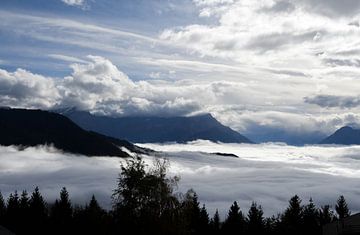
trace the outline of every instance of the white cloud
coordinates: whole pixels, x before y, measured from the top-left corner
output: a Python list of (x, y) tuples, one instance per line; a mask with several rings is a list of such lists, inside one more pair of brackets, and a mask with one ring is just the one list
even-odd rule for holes
[(256, 72), (257, 67), (264, 67), (280, 69), (299, 69), (303, 72), (309, 73), (313, 76), (317, 77), (316, 69), (326, 70), (327, 67), (316, 54), (322, 52), (332, 56), (337, 51), (355, 47), (357, 43), (354, 43), (359, 36), (359, 31), (354, 29), (349, 23), (354, 21), (355, 16), (346, 14), (341, 17), (329, 17), (314, 10), (320, 8), (325, 11), (343, 11), (340, 9), (359, 9), (358, 1), (348, 1), (344, 3), (336, 1), (303, 1), (269, 0), (253, 1), (249, 0), (241, 1), (195, 1), (199, 8), (200, 14), (217, 17), (217, 23), (211, 25), (201, 24), (194, 24), (181, 27), (170, 28), (163, 31), (160, 38), (182, 46), (202, 56), (208, 56), (212, 58), (221, 58), (252, 66)]
[(93, 56), (89, 56), (92, 62), (85, 64), (72, 64), (73, 72), (71, 76), (65, 77), (64, 81), (59, 87), (63, 95), (62, 106), (75, 106), (80, 108), (105, 114), (124, 115), (149, 115), (160, 114), (165, 116), (170, 115), (185, 115), (198, 110), (199, 108), (198, 104), (187, 96), (182, 95), (181, 92), (184, 88), (173, 86), (171, 84), (155, 85), (145, 81), (134, 82), (109, 61), (101, 57)]
[(39, 75), (32, 73), (22, 69), (18, 69), (14, 72), (8, 72), (5, 70), (0, 69), (0, 102), (2, 106), (24, 107), (33, 108), (44, 108), (44, 109), (52, 107), (57, 104), (60, 100), (60, 95), (56, 87), (55, 83), (56, 83), (55, 79), (49, 78)]
[(73, 70), (71, 75), (62, 79), (48, 78), (20, 69), (13, 73), (4, 70), (0, 70), (0, 97), (1, 95), (0, 105), (7, 106), (29, 108), (43, 108), (48, 109), (62, 107), (70, 107), (74, 106), (80, 109), (89, 110), (102, 114), (115, 115), (154, 115), (159, 114), (165, 116), (187, 115), (200, 109), (198, 102), (190, 97), (198, 90), (205, 91), (203, 87), (188, 85), (180, 86), (170, 83), (157, 83), (156, 85), (146, 81), (133, 82), (113, 64), (107, 59), (97, 56), (88, 56), (89, 61), (81, 61), (85, 63), (77, 63), (70, 65)]
[(151, 72), (149, 75), (149, 77), (155, 79), (159, 79), (161, 77), (161, 73), (159, 72)]
[(61, 0), (62, 2), (68, 5), (73, 6), (83, 6), (85, 4), (85, 0)]
[[(318, 205), (330, 204), (334, 205), (338, 196), (344, 194), (353, 212), (360, 211), (360, 204), (358, 200), (358, 193), (360, 173), (359, 146), (332, 146), (324, 147), (316, 146), (296, 147), (272, 144), (256, 145), (218, 144), (205, 141), (196, 141), (186, 145), (176, 144), (159, 145), (155, 144), (144, 144), (144, 146), (163, 151), (170, 161), (170, 174), (181, 176), (179, 191), (183, 192), (192, 187), (198, 192), (201, 203), (205, 203), (211, 214), (218, 208), (223, 217), (234, 200), (238, 201), (243, 211), (247, 211), (253, 199), (263, 206), (266, 215), (271, 215), (284, 210), (290, 197), (296, 194), (300, 195), (305, 203), (311, 196)], [(116, 180), (122, 159), (110, 157), (87, 157), (64, 154), (50, 148), (28, 148), (23, 151), (19, 151), (13, 147), (6, 147), (0, 146), (0, 153), (2, 158), (0, 166), (0, 189), (4, 195), (8, 195), (15, 190), (26, 190), (31, 191), (37, 184), (40, 188), (42, 193), (50, 200), (57, 198), (61, 187), (66, 186), (74, 203), (86, 203), (94, 193), (104, 207), (110, 208), (112, 190), (116, 187)], [(217, 156), (206, 154), (214, 152), (235, 153), (239, 158)], [(150, 164), (154, 158), (144, 156), (145, 161)]]

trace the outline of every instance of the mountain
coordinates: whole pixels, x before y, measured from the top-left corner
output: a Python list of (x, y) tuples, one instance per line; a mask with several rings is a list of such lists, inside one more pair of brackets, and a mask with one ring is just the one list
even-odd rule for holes
[(9, 145), (26, 146), (34, 146), (48, 144), (52, 144), (57, 148), (64, 151), (77, 154), (81, 154), (89, 156), (109, 156), (128, 157), (127, 153), (122, 151), (120, 147), (125, 147), (131, 150), (136, 151), (141, 149), (124, 140), (120, 140), (102, 135), (94, 132), (84, 130), (78, 126), (65, 116), (56, 113), (38, 110), (12, 109), (8, 108), (4, 108), (0, 110), (0, 145), (11, 146)]
[(87, 130), (95, 131), (105, 135), (121, 139), (125, 139), (131, 142), (144, 143), (167, 142), (185, 142), (200, 139), (208, 140), (217, 142), (232, 143), (252, 143), (252, 141), (228, 127), (221, 124), (209, 114), (189, 117), (117, 117), (97, 116), (85, 111), (79, 111), (75, 109), (62, 109), (55, 112), (65, 115), (81, 127)]
[(346, 126), (339, 129), (334, 133), (320, 142), (320, 144), (330, 144), (349, 145), (359, 145), (360, 143), (360, 131), (359, 129), (355, 129), (351, 127), (347, 126)]

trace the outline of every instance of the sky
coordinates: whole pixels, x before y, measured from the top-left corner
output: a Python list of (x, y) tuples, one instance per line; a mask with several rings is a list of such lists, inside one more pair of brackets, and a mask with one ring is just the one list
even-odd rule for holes
[[(307, 146), (301, 147), (273, 144), (250, 145), (244, 144), (219, 144), (206, 141), (197, 141), (187, 144), (146, 144), (142, 145), (163, 152), (157, 153), (157, 157), (166, 157), (169, 161), (168, 176), (181, 176), (176, 193), (184, 193), (192, 187), (197, 193), (201, 204), (205, 203), (211, 217), (217, 208), (223, 219), (234, 200), (238, 202), (243, 212), (247, 213), (252, 201), (256, 201), (264, 210), (265, 216), (271, 216), (281, 212), (288, 206), (288, 200), (296, 194), (300, 196), (304, 205), (312, 198), (317, 206), (329, 204), (333, 210), (337, 199), (340, 195), (344, 195), (351, 211), (355, 213), (360, 211), (359, 194), (360, 163), (358, 154), (360, 146)], [(120, 164), (124, 159), (109, 157), (88, 157), (63, 153), (50, 147), (43, 146), (27, 148), (20, 151), (15, 147), (11, 146), (7, 147), (0, 146), (1, 161), (0, 166), (0, 189), (5, 198), (16, 190), (32, 192), (37, 185), (50, 204), (58, 197), (60, 189), (65, 186), (68, 190), (73, 203), (85, 205), (94, 194), (103, 207), (111, 209), (111, 195), (116, 185), (116, 179), (120, 170)], [(239, 158), (212, 155), (213, 152), (235, 153)], [(150, 156), (142, 156), (148, 167), (152, 166), (154, 158)]]
[(282, 141), (294, 144), (314, 143), (344, 125), (358, 125), (360, 121), (359, 69), (360, 65), (360, 2), (356, 0), (201, 0), (120, 0), (1, 0), (0, 13), (0, 105), (13, 107), (51, 109), (70, 106), (104, 115), (120, 116), (143, 115), (170, 116), (184, 116), (202, 113), (210, 113), (220, 121), (257, 142), (270, 141)]

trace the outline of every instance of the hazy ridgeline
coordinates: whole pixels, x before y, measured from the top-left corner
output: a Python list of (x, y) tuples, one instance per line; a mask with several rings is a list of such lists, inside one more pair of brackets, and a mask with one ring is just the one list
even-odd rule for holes
[(37, 186), (30, 195), (25, 191), (19, 193), (15, 191), (5, 199), (0, 194), (0, 224), (6, 227), (17, 234), (322, 234), (322, 225), (349, 216), (350, 212), (344, 197), (340, 196), (334, 207), (336, 214), (329, 205), (325, 205), (320, 208), (316, 207), (312, 200), (305, 203), (296, 195), (291, 198), (287, 208), (283, 213), (267, 218), (264, 217), (262, 207), (255, 202), (248, 202), (252, 204), (248, 211), (242, 211), (236, 201), (232, 204), (224, 221), (221, 221), (218, 211), (213, 215), (209, 215), (204, 204), (200, 205), (196, 192), (191, 189), (184, 194), (175, 193), (179, 177), (167, 177), (168, 161), (157, 160), (152, 167), (147, 168), (143, 160), (139, 158), (133, 158), (122, 165), (118, 180), (118, 184), (112, 194), (112, 210), (104, 210), (98, 203), (94, 195), (86, 205), (76, 205), (72, 204), (66, 188), (62, 188), (58, 199), (50, 203), (46, 202)]

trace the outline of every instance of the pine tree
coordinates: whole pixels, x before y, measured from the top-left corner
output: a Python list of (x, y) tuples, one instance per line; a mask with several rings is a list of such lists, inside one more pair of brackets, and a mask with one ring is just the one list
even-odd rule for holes
[(47, 206), (45, 201), (40, 192), (39, 188), (37, 187), (36, 186), (34, 190), (32, 193), (31, 197), (29, 201), (29, 207), (31, 215), (31, 216), (33, 219), (32, 223), (40, 223), (44, 221), (46, 219), (47, 215)]
[(285, 211), (282, 217), (282, 228), (284, 233), (289, 234), (300, 234), (301, 228), (303, 221), (303, 216), (302, 214), (303, 208), (301, 205), (301, 199), (296, 195), (290, 199), (288, 208)]
[(26, 190), (24, 190), (21, 195), (20, 200), (20, 208), (23, 212), (24, 211), (28, 210), (29, 206), (29, 201), (28, 194)]
[(330, 205), (326, 205), (322, 207), (321, 208), (319, 211), (320, 223), (322, 227), (324, 225), (330, 223), (334, 220), (335, 216), (333, 211), (330, 209)]
[(96, 199), (94, 195), (93, 195), (89, 203), (85, 207), (78, 207), (74, 208), (74, 212), (73, 214), (75, 227), (74, 230), (77, 231), (73, 234), (107, 234), (109, 230), (109, 224), (106, 216), (107, 214), (105, 210), (101, 208)]
[(10, 195), (7, 201), (7, 208), (5, 218), (5, 223), (7, 227), (8, 228), (12, 231), (16, 233), (20, 232), (19, 231), (19, 227), (17, 225), (17, 220), (20, 214), (20, 210), (19, 197), (17, 191), (15, 191), (14, 194), (10, 194)]
[(95, 195), (92, 195), (91, 199), (87, 207), (86, 206), (86, 210), (88, 210), (90, 212), (103, 212), (103, 210), (99, 205), (95, 197)]
[(342, 219), (347, 217), (350, 216), (351, 212), (349, 211), (348, 206), (345, 199), (343, 195), (341, 195), (337, 201), (337, 206), (336, 204), (335, 209), (338, 215), (339, 219)]
[(203, 206), (200, 211), (199, 218), (199, 234), (208, 234), (209, 232), (209, 216), (206, 209), (205, 204), (203, 204)]
[(1, 192), (0, 193), (0, 225), (3, 225), (5, 223), (4, 218), (5, 220), (6, 210), (6, 206), (5, 201)]
[(18, 218), (19, 226), (19, 233), (22, 234), (28, 232), (29, 220), (30, 215), (29, 212), (29, 201), (28, 194), (26, 190), (24, 190), (21, 195), (20, 197), (19, 204), (19, 214)]
[(93, 224), (92, 228), (97, 229), (96, 227), (100, 227), (101, 225), (101, 223), (104, 219), (104, 217), (106, 214), (105, 210), (101, 208), (101, 207), (96, 199), (94, 195), (92, 195), (92, 197), (89, 203), (85, 208), (85, 211), (87, 218), (91, 224)]
[(277, 235), (281, 234), (281, 227), (280, 229), (281, 222), (280, 215), (276, 215), (278, 216), (276, 218), (273, 214), (273, 216), (264, 220), (265, 234), (270, 235)]
[(239, 206), (238, 205), (236, 201), (235, 200), (233, 204), (232, 204), (228, 213), (228, 215), (223, 225), (222, 229), (225, 235), (226, 234), (238, 234), (243, 232), (244, 228), (244, 218)]
[(184, 225), (184, 230), (190, 232), (190, 234), (198, 234), (200, 230), (200, 214), (201, 210), (199, 204), (200, 206), (196, 192), (194, 190), (190, 189), (185, 195), (181, 208), (183, 221)]
[(54, 226), (57, 228), (57, 232), (62, 233), (68, 233), (71, 229), (71, 225), (73, 209), (69, 198), (69, 194), (64, 186), (60, 192), (60, 200), (56, 199), (56, 200), (52, 208), (51, 214), (51, 218)]
[(211, 234), (217, 235), (220, 234), (220, 226), (221, 226), (220, 222), (220, 218), (218, 210), (217, 209), (213, 217), (210, 222)]
[(313, 202), (312, 198), (310, 198), (309, 203), (309, 204), (304, 207), (303, 212), (303, 221), (304, 225), (303, 228), (304, 234), (310, 234), (308, 235), (316, 234), (320, 234), (321, 231), (319, 214), (318, 210)]
[(69, 194), (66, 188), (64, 187), (63, 187), (60, 193), (60, 200), (58, 201), (59, 203), (60, 208), (62, 212), (62, 217), (63, 215), (65, 220), (67, 218), (70, 219), (72, 215), (72, 207), (71, 202), (69, 198)]
[(248, 234), (254, 234), (252, 235), (262, 234), (264, 233), (265, 227), (263, 215), (263, 211), (261, 207), (262, 206), (257, 206), (256, 202), (253, 202), (249, 210), (248, 215), (247, 222)]
[(29, 202), (29, 215), (30, 213), (29, 222), (30, 225), (29, 230), (29, 234), (46, 234), (46, 226), (45, 226), (47, 222), (48, 216), (47, 206), (45, 201), (42, 196), (38, 187), (35, 187), (35, 188), (31, 195)]

